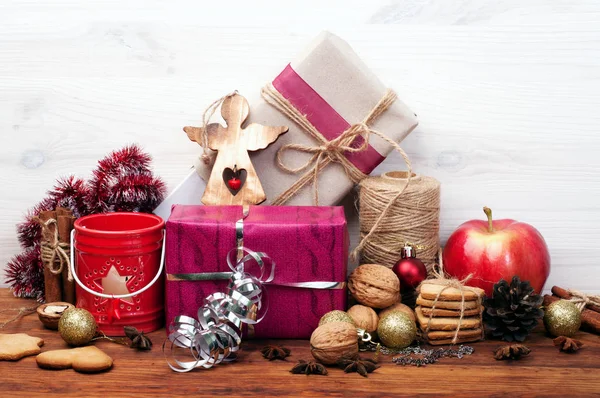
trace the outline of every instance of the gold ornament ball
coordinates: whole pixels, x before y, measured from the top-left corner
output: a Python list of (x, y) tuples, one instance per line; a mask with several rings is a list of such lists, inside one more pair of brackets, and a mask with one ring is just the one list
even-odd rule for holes
[(575, 304), (566, 300), (560, 300), (552, 303), (546, 308), (543, 320), (547, 331), (552, 335), (556, 337), (561, 336), (571, 337), (578, 331), (581, 325), (581, 314)]
[(397, 349), (404, 348), (410, 345), (415, 340), (417, 332), (416, 324), (406, 313), (399, 311), (392, 311), (385, 314), (379, 321), (377, 329), (377, 333), (381, 342), (387, 347)]
[(355, 326), (355, 324), (351, 316), (344, 311), (338, 310), (333, 310), (323, 315), (320, 320), (318, 325), (320, 326), (327, 323), (334, 322), (348, 322)]
[(96, 334), (97, 326), (96, 322), (92, 314), (87, 310), (80, 308), (70, 308), (63, 312), (58, 324), (58, 331), (65, 342), (72, 346), (81, 346), (89, 343)]

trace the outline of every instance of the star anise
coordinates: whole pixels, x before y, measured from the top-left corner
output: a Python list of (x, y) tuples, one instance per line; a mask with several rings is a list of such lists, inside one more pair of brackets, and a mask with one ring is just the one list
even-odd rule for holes
[(516, 360), (520, 359), (523, 356), (527, 356), (532, 351), (524, 345), (520, 344), (508, 344), (497, 349), (494, 353), (494, 358), (497, 360), (503, 360), (507, 359)]
[(125, 326), (124, 329), (126, 336), (131, 340), (130, 347), (135, 348), (141, 350), (151, 350), (152, 346), (152, 341), (148, 337), (144, 335), (144, 332), (138, 331), (135, 327), (129, 326)]
[(570, 353), (578, 351), (584, 345), (581, 341), (564, 336), (559, 336), (553, 340), (554, 346), (560, 349), (560, 351)]
[(268, 345), (261, 349), (261, 352), (264, 358), (270, 360), (270, 361), (280, 359), (278, 360), (283, 360), (291, 354), (291, 350), (287, 348), (282, 346), (272, 345)]
[(352, 356), (344, 356), (337, 361), (337, 365), (347, 373), (356, 372), (362, 376), (366, 378), (368, 374), (374, 371), (380, 367), (374, 359), (370, 359), (362, 358), (356, 354)]
[(321, 364), (311, 361), (299, 360), (298, 363), (289, 371), (293, 374), (304, 374), (308, 375), (312, 374), (319, 375), (327, 375), (328, 373), (326, 368)]

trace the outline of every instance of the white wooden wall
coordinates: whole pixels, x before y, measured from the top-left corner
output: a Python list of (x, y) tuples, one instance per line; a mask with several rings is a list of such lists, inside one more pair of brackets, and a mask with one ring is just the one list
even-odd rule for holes
[[(141, 143), (155, 158), (155, 170), (173, 188), (186, 173), (198, 151), (181, 130), (182, 125), (198, 123), (205, 105), (232, 88), (253, 93), (269, 80), (319, 31), (327, 28), (345, 38), (390, 87), (419, 115), (421, 125), (403, 144), (419, 173), (435, 176), (442, 182), (442, 241), (464, 220), (483, 217), (481, 206), (492, 206), (497, 217), (518, 219), (535, 225), (544, 235), (552, 252), (552, 273), (547, 287), (554, 283), (590, 291), (600, 291), (600, 203), (600, 3), (596, 0), (375, 0), (231, 1), (0, 0), (0, 187), (0, 265), (19, 250), (14, 227), (29, 206), (34, 205), (60, 174), (88, 176), (96, 161), (109, 151), (131, 142)], [(402, 161), (393, 155), (378, 171), (399, 169)]]

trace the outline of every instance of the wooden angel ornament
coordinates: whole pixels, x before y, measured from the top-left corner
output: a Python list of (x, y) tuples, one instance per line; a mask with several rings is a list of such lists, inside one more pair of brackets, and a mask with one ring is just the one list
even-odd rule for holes
[(218, 153), (201, 202), (206, 205), (252, 205), (261, 203), (267, 199), (247, 151), (256, 151), (265, 148), (276, 140), (282, 134), (287, 132), (288, 128), (284, 126), (265, 126), (253, 123), (242, 129), (242, 125), (249, 115), (249, 105), (247, 100), (242, 96), (236, 93), (224, 97), (221, 106), (221, 114), (226, 123), (226, 128), (218, 123), (207, 124), (205, 128), (186, 126), (184, 130), (190, 139), (200, 144), (206, 142), (207, 146)]

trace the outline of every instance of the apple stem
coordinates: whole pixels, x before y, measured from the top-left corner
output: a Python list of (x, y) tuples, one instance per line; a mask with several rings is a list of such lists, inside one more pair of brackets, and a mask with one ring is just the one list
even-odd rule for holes
[(492, 233), (493, 232), (494, 232), (492, 216), (492, 210), (488, 207), (483, 207), (483, 210), (486, 215), (488, 219), (488, 232)]

